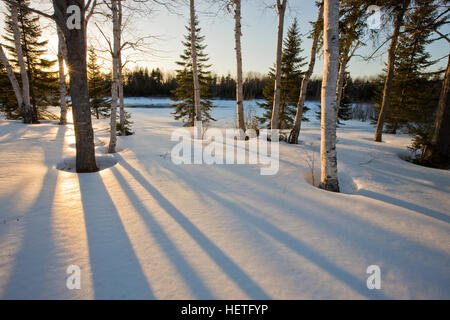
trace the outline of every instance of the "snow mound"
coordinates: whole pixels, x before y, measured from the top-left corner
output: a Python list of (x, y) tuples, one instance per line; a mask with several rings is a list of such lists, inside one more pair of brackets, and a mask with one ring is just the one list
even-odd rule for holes
[[(107, 169), (116, 165), (118, 161), (112, 156), (96, 156), (96, 162), (98, 167), (100, 171)], [(75, 173), (76, 171), (76, 158), (74, 157), (69, 157), (71, 158), (66, 158), (61, 161), (56, 165), (56, 169), (58, 170)]]

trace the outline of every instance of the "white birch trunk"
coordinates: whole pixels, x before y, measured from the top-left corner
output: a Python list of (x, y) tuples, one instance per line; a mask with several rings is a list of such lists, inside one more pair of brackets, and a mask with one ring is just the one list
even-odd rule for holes
[(60, 125), (67, 125), (67, 97), (66, 76), (64, 66), (64, 61), (67, 61), (67, 48), (66, 50), (64, 35), (57, 25), (58, 43), (58, 53), (59, 75), (59, 84), (60, 106)]
[[(243, 92), (243, 72), (242, 61), (241, 38), (242, 33), (241, 28), (241, 0), (234, 0), (235, 10), (235, 45), (237, 65), (237, 75), (236, 90), (237, 112), (237, 118), (238, 128), (241, 134), (246, 130), (245, 126), (244, 111), (244, 107), (243, 103), (244, 99)], [(245, 139), (245, 135), (240, 137)]]
[(0, 59), (5, 68), (7, 72), (7, 74), (13, 88), (18, 104), (19, 109), (22, 114), (23, 104), (23, 99), (20, 86), (14, 73), (12, 67), (7, 58), (3, 50), (3, 48), (0, 44)]
[(193, 73), (194, 91), (194, 98), (195, 122), (201, 122), (202, 120), (200, 95), (199, 80), (198, 74), (197, 55), (196, 41), (195, 10), (195, 5), (194, 0), (190, 0), (190, 16), (191, 38), (192, 64)]
[[(122, 53), (122, 47), (118, 54), (118, 75), (119, 79), (118, 86), (119, 104), (120, 114), (120, 122), (121, 136), (125, 136), (125, 122), (126, 118), (124, 106), (124, 101), (123, 80), (123, 76)], [(119, 30), (121, 30), (119, 34), (119, 43), (121, 44), (123, 16), (122, 4), (120, 0), (118, 3), (119, 26)]]
[[(318, 46), (319, 34), (314, 33), (313, 39), (310, 56), (310, 60), (307, 72), (305, 74), (303, 79), (302, 79), (299, 98), (297, 105), (297, 111), (295, 121), (288, 140), (289, 144), (298, 144), (298, 140), (301, 129), (301, 124), (303, 116), (304, 106), (306, 100), (307, 88), (314, 69), (315, 64), (316, 60), (316, 55)], [(319, 8), (318, 16), (316, 22), (318, 24), (322, 18), (323, 20), (323, 1)]]
[(111, 7), (113, 19), (113, 50), (112, 54), (113, 62), (112, 61), (113, 67), (112, 92), (111, 94), (112, 98), (111, 103), (111, 111), (110, 134), (110, 140), (108, 150), (109, 153), (116, 153), (117, 137), (117, 110), (118, 94), (119, 72), (118, 73), (119, 66), (119, 62), (118, 62), (120, 50), (120, 32), (119, 13), (118, 2), (121, 0), (111, 0)]
[(33, 119), (31, 106), (30, 99), (30, 88), (28, 76), (27, 71), (25, 64), (23, 52), (21, 42), (21, 37), (19, 28), (18, 15), (18, 11), (16, 6), (12, 4), (11, 9), (12, 21), (12, 25), (14, 36), (14, 41), (16, 53), (18, 61), (20, 67), (20, 71), (22, 83), (23, 110), (22, 115), (24, 123), (32, 123)]
[(276, 60), (275, 83), (274, 94), (274, 98), (272, 114), (271, 125), (271, 129), (274, 130), (279, 128), (279, 109), (280, 105), (281, 85), (281, 77), (282, 57), (283, 41), (284, 19), (287, 2), (287, 0), (276, 0), (276, 7), (278, 15), (278, 26), (277, 39)]
[(336, 136), (336, 88), (338, 75), (339, 61), (339, 0), (324, 0), (324, 64), (323, 81), (321, 99), (321, 181), (320, 188), (330, 191), (339, 192), (338, 172), (337, 167)]

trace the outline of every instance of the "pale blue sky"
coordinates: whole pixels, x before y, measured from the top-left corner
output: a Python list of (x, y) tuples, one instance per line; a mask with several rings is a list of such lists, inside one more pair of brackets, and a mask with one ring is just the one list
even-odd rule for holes
[[(277, 21), (276, 11), (265, 6), (275, 1), (265, 0), (243, 0), (242, 16), (243, 20), (243, 36), (242, 40), (244, 72), (251, 71), (266, 73), (275, 60)], [(185, 26), (188, 20), (189, 11), (187, 6), (178, 8), (179, 16), (160, 9), (147, 19), (135, 23), (141, 33), (149, 33), (163, 37), (153, 42), (153, 47), (162, 51), (156, 53), (156, 56), (139, 63), (151, 67), (160, 67), (165, 70), (172, 70), (176, 68), (175, 62), (183, 49), (181, 41), (186, 33)], [(206, 37), (205, 42), (208, 46), (206, 50), (210, 58), (211, 70), (219, 74), (235, 73), (234, 32), (234, 24), (232, 15), (223, 12), (215, 16), (210, 15), (216, 8), (211, 6), (209, 1), (198, 1), (198, 12), (202, 34)], [(286, 16), (286, 22), (285, 33), (295, 17), (298, 19), (300, 33), (305, 34), (312, 30), (309, 22), (315, 20), (317, 15), (317, 9), (314, 4), (314, 0), (289, 1), (289, 6)], [(379, 74), (382, 70), (387, 56), (384, 55), (367, 63), (356, 56), (350, 63), (349, 70), (353, 76), (368, 76)], [(450, 52), (450, 45), (444, 41), (439, 41), (430, 46), (430, 50), (434, 58), (439, 58)], [(304, 55), (308, 58), (311, 44), (311, 40), (304, 36), (303, 41)], [(376, 44), (369, 43), (366, 48), (360, 49), (359, 54), (367, 55)], [(322, 60), (320, 57), (313, 74), (320, 75), (323, 67)], [(446, 66), (447, 60), (443, 59), (437, 66), (438, 68)]]

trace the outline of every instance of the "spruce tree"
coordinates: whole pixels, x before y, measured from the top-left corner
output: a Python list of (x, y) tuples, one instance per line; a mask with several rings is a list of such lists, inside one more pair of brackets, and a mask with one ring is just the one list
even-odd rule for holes
[(107, 98), (109, 94), (110, 90), (105, 78), (101, 72), (100, 67), (97, 61), (98, 60), (97, 55), (94, 48), (90, 47), (88, 51), (89, 57), (87, 68), (88, 76), (89, 96), (91, 108), (91, 112), (97, 119), (110, 117), (110, 99)]
[[(282, 70), (279, 118), (279, 129), (291, 129), (297, 112), (297, 103), (300, 91), (300, 84), (303, 74), (301, 69), (306, 63), (304, 62), (305, 58), (301, 55), (303, 51), (301, 47), (302, 43), (296, 18), (288, 31), (287, 35), (284, 41), (284, 47), (282, 57)], [(264, 114), (258, 118), (261, 124), (269, 126), (272, 116), (274, 92), (275, 71), (272, 67), (268, 75), (269, 79), (263, 91), (265, 102), (257, 104), (265, 110)], [(305, 107), (304, 114), (310, 109)], [(309, 121), (306, 117), (302, 121)]]
[[(430, 42), (431, 31), (422, 27), (428, 24), (433, 20), (436, 14), (435, 8), (431, 6), (419, 6), (412, 11), (405, 19), (405, 30), (411, 30), (400, 35), (399, 42), (396, 50), (395, 65), (395, 73), (392, 84), (392, 88), (390, 98), (390, 107), (386, 115), (385, 121), (386, 125), (386, 132), (395, 133), (401, 129), (407, 129), (408, 132), (413, 133), (416, 129), (422, 135), (426, 130), (427, 125), (431, 128), (434, 117), (434, 111), (436, 107), (439, 94), (438, 89), (433, 83), (429, 81), (429, 75), (425, 72), (427, 68), (434, 64), (436, 61), (430, 61), (430, 54), (426, 51), (426, 47)], [(381, 109), (378, 102), (377, 110)]]
[[(19, 26), (21, 34), (21, 42), (30, 85), (30, 95), (33, 112), (37, 118), (45, 118), (45, 110), (47, 106), (54, 106), (59, 104), (58, 97), (58, 72), (53, 70), (57, 60), (46, 59), (48, 40), (41, 40), (42, 32), (39, 22), (39, 16), (22, 7), (30, 6), (30, 0), (17, 0), (21, 5), (18, 9)], [(17, 57), (15, 52), (14, 41), (10, 10), (10, 5), (7, 5), (8, 13), (5, 14), (5, 34), (3, 37), (7, 43), (3, 46), (10, 52), (12, 64), (16, 67), (18, 67)]]
[[(185, 39), (182, 43), (185, 48), (180, 56), (181, 60), (175, 63), (182, 68), (176, 71), (176, 81), (179, 87), (172, 91), (175, 96), (170, 98), (177, 103), (174, 104), (175, 110), (173, 113), (175, 119), (184, 121), (184, 126), (193, 126), (195, 117), (193, 73), (192, 61), (191, 38), (191, 31), (190, 25), (186, 26), (187, 33)], [(200, 35), (201, 28), (198, 27), (198, 20), (196, 17), (195, 23), (197, 58), (200, 92), (201, 98), (202, 122), (216, 121), (210, 115), (210, 110), (214, 107), (211, 101), (212, 94), (211, 93), (212, 81), (210, 73), (207, 69), (211, 66), (206, 64), (209, 59), (207, 55), (204, 51), (206, 47), (203, 43), (205, 37)]]
[(21, 115), (18, 106), (16, 98), (5, 68), (0, 62), (0, 64), (0, 112), (6, 119), (15, 120), (20, 119)]

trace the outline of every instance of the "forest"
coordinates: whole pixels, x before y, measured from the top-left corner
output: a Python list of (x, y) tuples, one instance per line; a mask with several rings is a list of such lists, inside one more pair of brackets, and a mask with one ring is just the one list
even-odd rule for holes
[(0, 0), (2, 31), (0, 35), (0, 281), (0, 299), (144, 299), (183, 300), (248, 299), (262, 300), (321, 299), (450, 299), (450, 0), (94, 0)]

